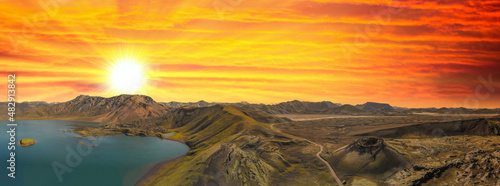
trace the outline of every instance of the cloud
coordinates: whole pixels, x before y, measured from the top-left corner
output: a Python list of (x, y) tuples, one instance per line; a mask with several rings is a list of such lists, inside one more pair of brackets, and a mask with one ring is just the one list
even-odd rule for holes
[[(195, 101), (201, 99), (217, 101), (242, 101), (274, 103), (294, 99), (315, 101), (326, 100), (353, 104), (369, 101), (391, 102), (396, 105), (421, 107), (428, 106), (449, 106), (461, 101), (474, 90), (478, 83), (477, 77), (492, 74), (497, 78), (496, 70), (500, 68), (499, 9), (500, 1), (493, 0), (479, 1), (424, 0), (374, 1), (319, 0), (243, 1), (222, 12), (213, 7), (213, 1), (164, 1), (148, 0), (143, 2), (110, 0), (93, 0), (84, 2), (70, 1), (59, 5), (53, 15), (42, 19), (48, 12), (34, 1), (2, 1), (0, 8), (0, 74), (15, 72), (19, 74), (24, 100), (38, 100), (65, 101), (80, 92), (97, 95), (113, 95), (102, 88), (107, 82), (110, 63), (116, 62), (113, 56), (123, 48), (136, 48), (143, 64), (149, 67), (146, 73), (150, 79), (146, 94), (160, 100)], [(491, 107), (499, 103), (495, 92), (489, 103), (481, 103)], [(345, 45), (353, 49), (350, 60), (346, 58)]]

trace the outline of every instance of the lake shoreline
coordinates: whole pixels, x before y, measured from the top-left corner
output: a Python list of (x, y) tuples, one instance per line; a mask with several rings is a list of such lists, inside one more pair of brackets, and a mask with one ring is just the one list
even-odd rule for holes
[[(71, 132), (78, 134), (83, 137), (94, 136), (104, 136), (122, 134), (128, 136), (153, 137), (161, 139), (166, 140), (182, 143), (183, 145), (187, 146), (182, 138), (182, 134), (175, 132), (170, 136), (166, 136), (160, 133), (155, 133), (155, 135), (148, 134), (144, 135), (140, 135), (137, 133), (128, 133), (124, 131), (130, 131), (130, 128), (104, 128), (101, 126), (96, 127), (75, 127)], [(133, 185), (149, 185), (155, 181), (160, 177), (165, 174), (172, 169), (178, 164), (187, 156), (188, 151), (184, 154), (172, 159), (163, 160), (155, 164), (148, 170), (137, 179)]]
[(187, 153), (183, 155), (173, 159), (170, 159), (162, 161), (156, 164), (149, 170), (143, 175), (138, 179), (134, 185), (137, 186), (149, 185), (151, 184), (155, 181), (161, 176), (165, 174), (172, 169), (178, 164), (185, 158)]
[[(15, 136), (21, 139), (32, 139), (40, 142), (32, 146), (23, 148), (16, 142), (16, 161), (22, 162), (19, 166), (29, 174), (19, 174), (20, 180), (12, 180), (0, 179), (0, 185), (14, 185), (23, 183), (27, 185), (36, 185), (42, 182), (46, 185), (68, 185), (83, 186), (98, 183), (109, 185), (133, 185), (139, 181), (153, 183), (158, 177), (162, 178), (164, 173), (169, 169), (164, 167), (177, 161), (183, 162), (189, 148), (186, 144), (173, 140), (166, 139), (161, 136), (128, 136), (122, 133), (116, 133), (116, 135), (107, 135), (106, 131), (89, 131), (87, 136), (74, 132), (76, 128), (92, 128), (97, 127), (96, 123), (76, 121), (51, 120), (19, 121), (17, 131), (23, 131)], [(60, 175), (64, 179), (62, 183), (50, 166), (36, 166), (41, 163), (50, 165), (51, 162), (65, 162), (68, 156), (78, 157), (84, 160), (74, 168), (78, 173)], [(7, 131), (7, 121), (1, 121), (0, 129)], [(7, 148), (1, 148), (0, 154), (8, 154)], [(5, 141), (10, 140), (4, 135), (0, 135), (0, 140)], [(92, 136), (102, 136), (102, 138), (96, 138)], [(32, 158), (36, 153), (36, 159)], [(99, 135), (89, 135), (94, 133)]]

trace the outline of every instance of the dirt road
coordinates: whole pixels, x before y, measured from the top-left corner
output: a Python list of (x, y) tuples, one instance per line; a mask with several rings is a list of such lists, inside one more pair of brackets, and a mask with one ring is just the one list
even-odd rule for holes
[[(335, 180), (339, 186), (343, 186), (343, 184), (342, 182), (336, 174), (331, 165), (324, 159), (319, 155), (323, 152), (324, 147), (321, 145), (312, 141), (311, 141), (307, 139), (303, 139), (315, 145), (320, 147), (320, 151), (318, 152), (317, 152), (316, 156), (326, 165), (329, 170), (330, 173)], [(272, 130), (274, 130), (281, 133), (281, 131), (280, 130), (275, 128), (274, 125), (276, 124), (271, 124), (270, 126)]]

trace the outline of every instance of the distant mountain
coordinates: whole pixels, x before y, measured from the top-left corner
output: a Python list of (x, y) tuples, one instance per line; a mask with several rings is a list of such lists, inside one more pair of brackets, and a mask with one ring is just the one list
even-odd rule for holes
[(304, 102), (296, 100), (293, 101), (285, 102), (275, 105), (274, 106), (277, 110), (282, 112), (297, 113), (303, 112), (318, 111), (325, 110), (325, 109), (338, 107), (341, 105), (339, 104), (335, 104), (331, 102), (327, 101), (317, 102)]
[(404, 112), (411, 113), (428, 113), (449, 114), (500, 114), (500, 108), (492, 109), (487, 109), (483, 108), (479, 109), (473, 109), (461, 107), (455, 108), (441, 107), (443, 108), (410, 108), (406, 110), (404, 110)]
[(385, 138), (399, 138), (403, 136), (413, 135), (435, 137), (449, 136), (466, 135), (490, 136), (495, 136), (500, 135), (500, 125), (496, 121), (492, 122), (487, 119), (483, 118), (476, 118), (478, 119), (461, 120), (457, 121), (435, 122), (425, 123), (399, 127), (395, 128), (386, 129), (382, 129), (375, 131), (363, 134), (359, 134), (359, 136), (373, 136)]
[(176, 101), (168, 102), (161, 102), (160, 104), (162, 105), (169, 110), (173, 110), (178, 108), (187, 107), (206, 107), (215, 105), (218, 103), (209, 103), (205, 101), (201, 100), (202, 101), (194, 102), (174, 102)]
[(109, 98), (86, 96), (88, 95), (81, 95), (70, 101), (28, 111), (18, 115), (19, 119), (66, 119), (88, 121), (108, 123), (119, 123), (126, 122), (153, 117), (158, 117), (167, 113), (167, 111), (164, 106), (156, 102), (151, 97), (140, 95), (122, 95)]
[(361, 115), (366, 114), (369, 112), (358, 109), (354, 106), (346, 104), (339, 107), (333, 108), (328, 109), (321, 113), (323, 114), (327, 114), (344, 115)]
[(195, 102), (188, 102), (186, 103), (176, 102), (160, 103), (170, 110), (185, 107), (204, 107), (218, 105), (225, 105), (252, 110), (258, 111), (269, 114), (301, 114), (320, 113), (330, 108), (338, 107), (342, 104), (337, 103), (333, 103), (328, 101), (316, 102), (308, 102), (295, 100), (293, 101), (284, 102), (277, 104), (270, 105), (268, 104), (251, 104), (247, 102), (229, 103), (219, 103), (213, 102), (211, 103), (203, 101)]
[(217, 104), (230, 106), (243, 109), (256, 111), (272, 115), (279, 114), (325, 114), (348, 115), (381, 115), (379, 116), (388, 115), (404, 115), (404, 113), (392, 113), (397, 111), (389, 104), (369, 102), (362, 105), (353, 106), (348, 104), (344, 105), (337, 103), (333, 103), (329, 101), (315, 102), (311, 102), (294, 100), (275, 104), (251, 104), (246, 102), (230, 103), (209, 103), (204, 101), (183, 103), (177, 102), (160, 103), (163, 105), (169, 110), (186, 107), (195, 107), (212, 106)]
[[(32, 110), (39, 108), (47, 107), (55, 104), (51, 103), (49, 103), (41, 101), (34, 101), (32, 102), (26, 102), (16, 103), (15, 107), (16, 109), (15, 113), (18, 114)], [(8, 102), (0, 102), (0, 111), (2, 111), (2, 113), (7, 113), (8, 106)], [(8, 120), (9, 116), (6, 114), (1, 114), (0, 116), (0, 120)]]
[[(159, 116), (169, 111), (175, 110), (179, 108), (194, 107), (207, 107), (217, 105), (226, 105), (245, 110), (249, 113), (252, 111), (270, 115), (281, 114), (324, 114), (347, 115), (370, 116), (405, 115), (416, 113), (466, 114), (500, 114), (500, 109), (478, 109), (456, 108), (410, 108), (394, 107), (386, 103), (368, 102), (354, 106), (350, 105), (344, 105), (328, 101), (316, 102), (299, 101), (297, 100), (284, 102), (276, 104), (252, 104), (247, 102), (227, 103), (207, 102), (202, 100), (197, 102), (165, 102), (161, 103), (155, 102), (149, 97), (136, 95), (124, 95), (108, 98), (84, 96), (82, 95), (71, 101), (59, 103), (33, 102), (28, 102), (16, 103), (16, 116), (20, 119), (71, 119), (112, 123), (116, 123), (132, 121), (134, 117), (142, 119), (152, 116)], [(7, 111), (7, 102), (1, 102), (0, 106), (0, 110)], [(8, 115), (0, 115), (0, 120), (8, 120)], [(269, 117), (266, 118), (260, 118), (259, 122), (265, 122)], [(144, 105), (148, 108), (142, 108), (137, 105)], [(127, 104), (134, 105), (128, 108)]]
[(364, 104), (356, 105), (355, 107), (357, 108), (365, 111), (378, 110), (386, 112), (394, 112), (395, 110), (392, 106), (386, 103), (379, 103), (371, 102), (367, 102)]
[(237, 106), (248, 109), (257, 110), (265, 113), (272, 114), (304, 114), (319, 113), (323, 112), (328, 109), (339, 107), (341, 104), (329, 102), (330, 101), (314, 102), (308, 102), (295, 100), (293, 101), (284, 102), (277, 104), (273, 105), (259, 104), (233, 105), (231, 106)]
[[(316, 102), (310, 102), (294, 100), (295, 101), (289, 101), (276, 104), (253, 104), (245, 102), (231, 103), (225, 103), (207, 102), (203, 101), (182, 103), (183, 102), (176, 102), (160, 103), (169, 110), (186, 107), (203, 107), (216, 105), (218, 104), (258, 111), (269, 114), (329, 114), (352, 115), (350, 114), (359, 115), (405, 115), (415, 113), (423, 113), (427, 112), (429, 113), (452, 114), (500, 114), (500, 108), (494, 109), (478, 109), (456, 108), (450, 108), (446, 107), (438, 108), (411, 108), (391, 106), (390, 104), (384, 103), (368, 102), (354, 106), (356, 109), (350, 108), (350, 105), (342, 108), (337, 108), (344, 105), (337, 103), (333, 103), (328, 101)], [(364, 113), (357, 110), (365, 111)]]
[(393, 108), (397, 111), (401, 111), (408, 110), (408, 108), (406, 107), (401, 107), (393, 106)]

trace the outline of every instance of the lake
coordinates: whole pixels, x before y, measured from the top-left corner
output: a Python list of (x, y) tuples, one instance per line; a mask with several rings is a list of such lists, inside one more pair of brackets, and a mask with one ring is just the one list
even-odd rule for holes
[(15, 179), (8, 177), (7, 161), (10, 157), (7, 147), (9, 143), (7, 121), (0, 121), (0, 145), (0, 156), (1, 166), (0, 185), (70, 185), (74, 186), (85, 185), (132, 185), (142, 176), (157, 163), (184, 155), (190, 149), (185, 145), (178, 142), (152, 137), (127, 136), (122, 134), (98, 137), (82, 137), (67, 130), (78, 126), (97, 126), (98, 123), (71, 121), (35, 120), (29, 121), (17, 121), (16, 134), (16, 143), (25, 137), (38, 141), (34, 146), (22, 147), (17, 143), (15, 148), (16, 168)]

